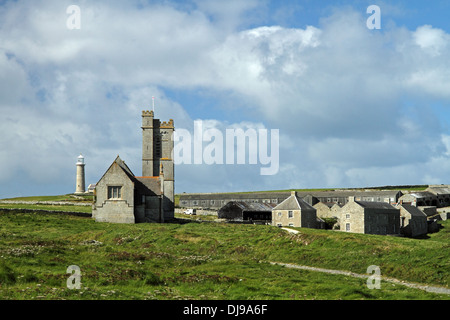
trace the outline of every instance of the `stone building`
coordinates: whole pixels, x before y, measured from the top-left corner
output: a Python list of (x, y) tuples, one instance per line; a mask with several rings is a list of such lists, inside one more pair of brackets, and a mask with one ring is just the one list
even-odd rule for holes
[(142, 130), (143, 134), (142, 155), (142, 176), (136, 176), (118, 155), (113, 162), (97, 183), (95, 188), (92, 215), (96, 221), (121, 223), (156, 222), (166, 222), (174, 219), (174, 167), (172, 158), (173, 142), (172, 136), (174, 129), (173, 120), (161, 123), (159, 119), (154, 119), (153, 111), (142, 111)]
[(219, 209), (218, 214), (218, 219), (225, 219), (229, 221), (238, 222), (249, 222), (266, 224), (271, 222), (272, 216), (272, 209), (277, 205), (269, 203), (251, 203), (240, 201), (229, 201), (226, 205)]
[(327, 203), (319, 202), (313, 205), (313, 206), (316, 210), (317, 217), (322, 218), (329, 218), (333, 217), (331, 209), (335, 204), (331, 203)]
[(266, 203), (277, 204), (284, 200), (289, 196), (290, 192), (257, 192), (253, 193), (195, 193), (185, 194), (187, 193), (180, 194), (179, 207), (188, 208), (219, 209), (231, 201), (241, 201), (249, 203)]
[(450, 206), (450, 186), (448, 185), (430, 185), (425, 191), (432, 193), (436, 198), (437, 202), (437, 207), (443, 207)]
[(356, 201), (354, 197), (349, 197), (347, 204), (342, 207), (340, 211), (341, 215), (340, 222), (340, 230), (343, 231), (356, 233), (375, 234), (383, 235), (394, 234), (399, 234), (400, 218), (400, 210), (385, 202), (376, 202)]
[(409, 204), (398, 204), (396, 207), (400, 209), (400, 233), (405, 236), (410, 237), (414, 237), (424, 235), (428, 232), (428, 227), (427, 218), (424, 212), (416, 207)]
[(430, 192), (426, 191), (416, 191), (414, 192), (406, 193), (399, 198), (399, 202), (406, 203), (410, 204), (417, 207), (422, 206), (437, 206), (438, 203), (436, 195)]
[[(186, 193), (180, 194), (179, 206), (187, 208), (219, 209), (230, 201), (242, 201), (254, 203), (272, 203), (279, 204), (290, 196), (290, 191), (281, 191), (279, 192), (262, 192), (240, 193)], [(336, 190), (334, 191), (297, 191), (297, 195), (307, 203), (312, 206), (319, 202), (343, 205), (347, 203), (349, 196), (355, 196), (356, 200), (360, 201), (383, 202), (393, 204), (397, 203), (399, 198), (403, 193), (398, 190), (368, 190), (364, 191), (358, 190)]]
[(318, 222), (317, 218), (316, 209), (307, 203), (300, 197), (298, 195), (296, 191), (292, 191), (290, 196), (272, 209), (272, 225), (281, 227), (284, 226), (298, 227), (315, 228), (318, 226)]

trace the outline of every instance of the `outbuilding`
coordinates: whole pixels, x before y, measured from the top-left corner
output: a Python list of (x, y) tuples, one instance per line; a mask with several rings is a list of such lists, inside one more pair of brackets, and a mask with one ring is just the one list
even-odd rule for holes
[(269, 203), (251, 203), (243, 201), (230, 201), (218, 210), (218, 219), (225, 219), (231, 222), (246, 222), (261, 223), (265, 224), (271, 222), (272, 214), (272, 210), (275, 206), (275, 204)]
[(396, 207), (400, 209), (400, 233), (408, 237), (414, 237), (424, 235), (427, 233), (428, 230), (427, 215), (418, 208), (409, 204), (400, 204)]

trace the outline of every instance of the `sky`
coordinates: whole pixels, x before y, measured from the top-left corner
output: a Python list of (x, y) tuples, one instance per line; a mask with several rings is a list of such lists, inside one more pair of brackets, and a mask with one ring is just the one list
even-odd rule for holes
[[(68, 194), (75, 191), (77, 157), (81, 153), (85, 157), (86, 185), (97, 182), (118, 154), (137, 177), (141, 175), (142, 142), (141, 111), (153, 109), (152, 97), (155, 97), (155, 117), (165, 121), (173, 119), (177, 133), (194, 133), (195, 124), (201, 123), (203, 129), (216, 134), (214, 139), (202, 141), (203, 152), (226, 135), (227, 130), (240, 129), (258, 133), (258, 144), (247, 144), (248, 159), (242, 163), (211, 162), (205, 152), (199, 164), (187, 160), (175, 166), (175, 193), (251, 191), (310, 188), (356, 188), (373, 186), (450, 183), (450, 1), (399, 1), (327, 0), (281, 1), (259, 0), (238, 1), (174, 0), (147, 1), (57, 0), (3, 1), (0, 8), (0, 198), (24, 196)], [(261, 168), (268, 166), (261, 154), (279, 155), (271, 174), (261, 174)], [(226, 141), (222, 141), (223, 149), (213, 149), (227, 157)], [(373, 5), (379, 7), (379, 12), (366, 10)], [(250, 161), (251, 154), (258, 155), (256, 163)], [(277, 132), (279, 141), (270, 140)], [(177, 156), (187, 155), (187, 148)]]

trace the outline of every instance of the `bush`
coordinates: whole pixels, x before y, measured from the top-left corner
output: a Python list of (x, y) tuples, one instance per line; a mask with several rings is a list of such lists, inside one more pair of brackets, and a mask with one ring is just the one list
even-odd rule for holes
[(5, 264), (3, 263), (1, 264), (0, 265), (0, 284), (4, 285), (4, 284), (8, 285), (9, 284), (15, 284), (16, 282), (16, 276), (14, 270)]
[(151, 272), (147, 272), (144, 279), (144, 284), (147, 285), (160, 285), (164, 283), (164, 281), (160, 279), (160, 277)]
[(332, 229), (335, 224), (337, 223), (338, 219), (338, 218), (333, 217), (331, 218), (322, 218), (325, 222), (325, 229)]

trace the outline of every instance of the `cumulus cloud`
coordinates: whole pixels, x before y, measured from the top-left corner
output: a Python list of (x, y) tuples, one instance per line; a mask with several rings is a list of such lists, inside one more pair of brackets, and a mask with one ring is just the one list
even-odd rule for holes
[[(176, 128), (193, 131), (194, 119), (204, 120), (209, 127), (224, 131), (227, 127), (280, 129), (280, 166), (277, 174), (269, 177), (259, 175), (259, 166), (242, 165), (184, 165), (177, 167), (177, 191), (223, 191), (303, 187), (352, 186), (397, 183), (423, 183), (441, 181), (450, 171), (445, 164), (449, 156), (448, 137), (432, 104), (448, 105), (450, 81), (448, 49), (450, 38), (444, 30), (426, 24), (414, 30), (397, 27), (379, 31), (366, 29), (365, 13), (346, 8), (323, 17), (318, 25), (293, 28), (277, 25), (247, 26), (257, 19), (255, 12), (267, 8), (258, 1), (233, 1), (226, 4), (199, 0), (184, 6), (176, 3), (164, 2), (145, 5), (138, 1), (129, 4), (113, 1), (81, 2), (81, 30), (68, 30), (66, 25), (68, 1), (9, 2), (0, 8), (0, 110), (5, 114), (0, 131), (0, 144), (9, 152), (0, 154), (0, 180), (2, 184), (15, 181), (14, 174), (35, 181), (64, 181), (64, 192), (71, 192), (75, 158), (81, 151), (86, 155), (88, 182), (95, 182), (118, 153), (138, 175), (141, 155), (140, 111), (151, 108), (152, 95), (156, 97), (156, 115), (163, 120), (174, 119)], [(219, 100), (205, 116), (200, 118), (195, 102), (178, 100), (173, 92), (199, 92)], [(411, 174), (413, 168), (420, 168), (420, 173)], [(439, 164), (443, 171), (432, 169)], [(17, 182), (16, 192), (22, 182)]]

